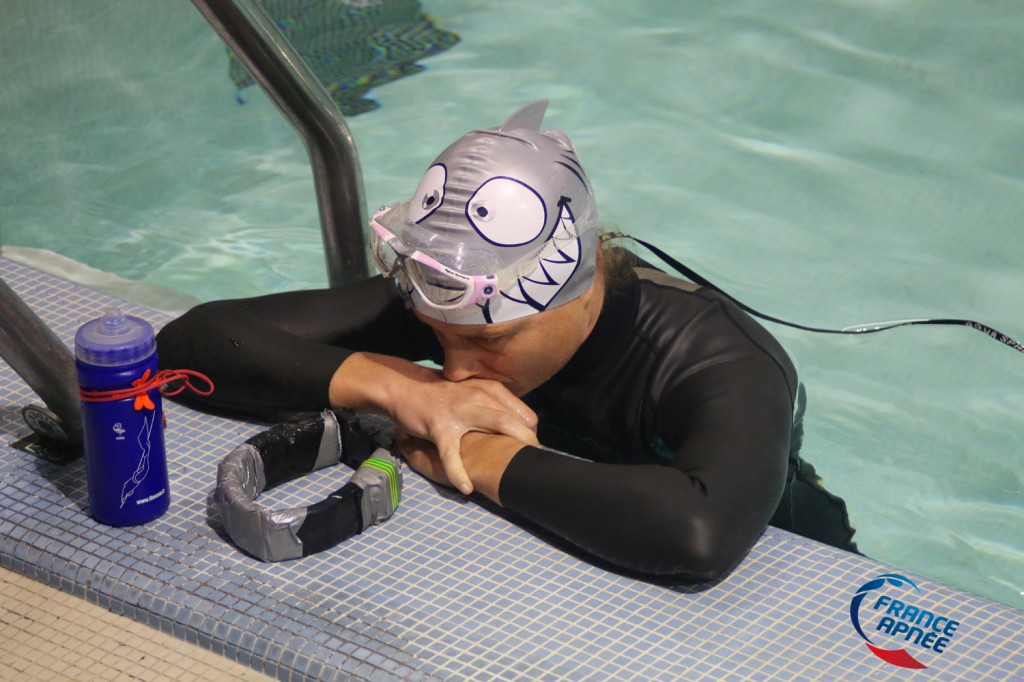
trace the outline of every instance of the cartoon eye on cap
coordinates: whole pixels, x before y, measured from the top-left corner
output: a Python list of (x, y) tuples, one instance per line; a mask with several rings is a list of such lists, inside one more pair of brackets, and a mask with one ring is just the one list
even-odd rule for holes
[(418, 223), (433, 213), (443, 203), (447, 173), (446, 167), (442, 164), (435, 164), (427, 170), (409, 204), (408, 215), (411, 221)]
[(506, 177), (494, 177), (479, 187), (467, 204), (466, 213), (468, 220), (480, 235), (490, 243), (501, 246), (518, 246), (531, 242), (541, 234), (546, 224), (546, 208), (543, 200), (535, 190), (520, 181)]

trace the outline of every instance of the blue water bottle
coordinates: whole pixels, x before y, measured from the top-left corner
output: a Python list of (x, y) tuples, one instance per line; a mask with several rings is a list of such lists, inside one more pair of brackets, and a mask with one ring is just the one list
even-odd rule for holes
[(119, 309), (107, 309), (101, 317), (85, 323), (76, 333), (75, 344), (76, 362), (82, 396), (82, 421), (89, 503), (93, 517), (104, 524), (122, 526), (142, 524), (161, 516), (169, 507), (169, 485), (164, 441), (161, 396), (157, 386), (141, 391), (157, 374), (156, 342), (152, 327), (142, 319), (122, 314)]

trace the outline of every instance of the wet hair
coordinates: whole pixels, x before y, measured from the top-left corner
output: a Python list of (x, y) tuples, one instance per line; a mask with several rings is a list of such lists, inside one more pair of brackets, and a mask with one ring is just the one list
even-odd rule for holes
[(604, 279), (604, 285), (607, 292), (616, 292), (626, 287), (635, 277), (634, 268), (641, 263), (638, 255), (630, 248), (634, 245), (629, 239), (615, 239), (618, 232), (617, 227), (610, 225), (601, 225), (599, 229), (601, 234), (598, 242), (597, 265)]

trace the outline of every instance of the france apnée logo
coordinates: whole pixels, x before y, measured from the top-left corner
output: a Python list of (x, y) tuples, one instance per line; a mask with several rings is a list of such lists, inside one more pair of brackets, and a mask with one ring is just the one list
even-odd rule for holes
[(915, 656), (942, 654), (954, 638), (960, 622), (917, 605), (922, 595), (919, 587), (907, 577), (897, 574), (882, 574), (864, 584), (857, 590), (850, 603), (850, 618), (856, 631), (874, 655), (889, 664), (908, 669), (924, 669), (928, 667)]

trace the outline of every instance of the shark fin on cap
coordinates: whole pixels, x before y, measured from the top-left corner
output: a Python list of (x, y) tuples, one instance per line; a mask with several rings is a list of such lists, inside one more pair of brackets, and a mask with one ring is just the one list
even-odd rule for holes
[(534, 130), (539, 132), (549, 101), (547, 100), (539, 100), (526, 105), (515, 111), (498, 129), (498, 133), (520, 129)]

